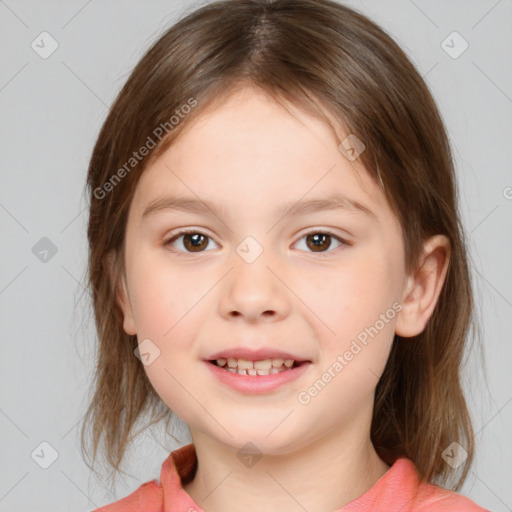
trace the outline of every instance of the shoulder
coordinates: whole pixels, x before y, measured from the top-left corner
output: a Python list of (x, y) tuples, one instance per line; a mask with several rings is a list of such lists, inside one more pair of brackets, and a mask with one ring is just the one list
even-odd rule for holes
[(414, 463), (408, 458), (399, 458), (368, 494), (372, 496), (372, 502), (379, 506), (374, 510), (381, 508), (391, 508), (397, 506), (404, 512), (489, 512), (461, 494), (432, 483), (421, 482)]
[(462, 511), (467, 512), (489, 512), (488, 510), (481, 507), (465, 496), (456, 492), (439, 486), (434, 484), (428, 484), (421, 487), (418, 494), (417, 507), (413, 509), (418, 512), (458, 512)]
[(93, 510), (93, 512), (162, 512), (163, 494), (162, 488), (156, 479), (143, 484), (129, 495), (115, 502)]

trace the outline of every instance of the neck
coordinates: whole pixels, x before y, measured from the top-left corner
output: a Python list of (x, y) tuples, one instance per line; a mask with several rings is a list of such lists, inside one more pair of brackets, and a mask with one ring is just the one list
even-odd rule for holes
[[(286, 510), (290, 512), (331, 512), (342, 507), (368, 491), (390, 468), (378, 456), (371, 442), (355, 431), (350, 435), (338, 431), (300, 448), (278, 455), (263, 454), (252, 466), (250, 459), (246, 467), (237, 456), (237, 450), (216, 441), (197, 431), (191, 432), (198, 460), (198, 467), (194, 479), (183, 487), (197, 505), (209, 512), (248, 512), (265, 510), (270, 512)], [(352, 440), (347, 444), (346, 439)]]

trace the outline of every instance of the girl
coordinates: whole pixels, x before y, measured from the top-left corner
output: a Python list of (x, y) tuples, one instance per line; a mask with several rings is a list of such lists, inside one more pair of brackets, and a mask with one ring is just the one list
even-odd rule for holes
[(90, 161), (89, 278), (99, 339), (95, 392), (81, 432), (85, 447), (85, 426), (92, 426), (93, 460), (102, 441), (108, 463), (118, 472), (135, 421), (150, 413), (151, 423), (176, 415), (187, 423), (193, 442), (172, 452), (162, 465), (160, 480), (148, 481), (126, 497), (95, 512), (248, 511), (484, 511), (458, 492), (473, 461), (473, 432), (460, 381), (461, 362), (472, 317), (473, 301), (463, 231), (458, 218), (453, 164), (443, 123), (432, 97), (416, 69), (389, 36), (363, 15), (330, 0), (228, 0), (206, 4), (171, 27), (142, 58), (119, 94), (101, 130)]

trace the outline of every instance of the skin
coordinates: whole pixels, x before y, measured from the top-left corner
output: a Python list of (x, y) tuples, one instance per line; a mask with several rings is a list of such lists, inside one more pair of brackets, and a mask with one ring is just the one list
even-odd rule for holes
[[(404, 246), (400, 226), (381, 189), (372, 181), (358, 160), (351, 162), (338, 150), (338, 143), (322, 121), (299, 111), (297, 120), (261, 91), (248, 87), (232, 94), (227, 101), (192, 123), (166, 152), (146, 169), (139, 182), (129, 212), (126, 236), (126, 275), (118, 289), (118, 301), (124, 315), (124, 331), (142, 340), (149, 338), (161, 353), (144, 371), (165, 404), (188, 424), (199, 461), (195, 478), (183, 488), (201, 508), (210, 512), (259, 510), (329, 512), (347, 504), (370, 489), (389, 468), (378, 456), (369, 438), (375, 388), (387, 361), (394, 334), (412, 336), (422, 332), (437, 302), (448, 266), (449, 241), (439, 234), (426, 241), (424, 257), (412, 276), (405, 273)], [(271, 392), (254, 396), (232, 390), (216, 379), (202, 360), (220, 350), (241, 346), (256, 348), (271, 347), (293, 353), (312, 362), (301, 377)], [(298, 401), (298, 393), (308, 389), (348, 348), (357, 335), (373, 324), (397, 301), (403, 307), (323, 389), (305, 405)], [(375, 213), (375, 218), (349, 209), (314, 212), (295, 217), (278, 215), (274, 209), (283, 203), (324, 197), (335, 191), (363, 204)], [(225, 209), (218, 216), (167, 210), (142, 219), (142, 213), (152, 200), (175, 194), (214, 201)], [(249, 264), (236, 253), (236, 248), (249, 234), (263, 247), (263, 254)], [(184, 236), (165, 244), (179, 229), (189, 227), (207, 236), (198, 253)], [(249, 441), (264, 455), (252, 468), (242, 464), (236, 454)], [(348, 243), (320, 240), (321, 251), (315, 251), (308, 233), (322, 232), (328, 229)], [(340, 142), (349, 134), (340, 132)]]

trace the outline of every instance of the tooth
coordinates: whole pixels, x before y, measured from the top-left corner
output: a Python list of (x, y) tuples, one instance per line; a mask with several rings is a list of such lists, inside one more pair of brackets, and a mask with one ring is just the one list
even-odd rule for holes
[(248, 360), (240, 359), (238, 359), (238, 369), (249, 369), (253, 368), (253, 362)]
[(217, 366), (233, 373), (237, 373), (241, 375), (269, 375), (285, 371), (293, 366), (295, 360), (291, 359), (284, 360), (279, 358), (251, 361), (243, 359), (231, 358), (220, 358), (216, 360)]
[(272, 366), (272, 360), (270, 359), (264, 359), (266, 360), (255, 361), (254, 364), (254, 368), (258, 370), (269, 370)]

